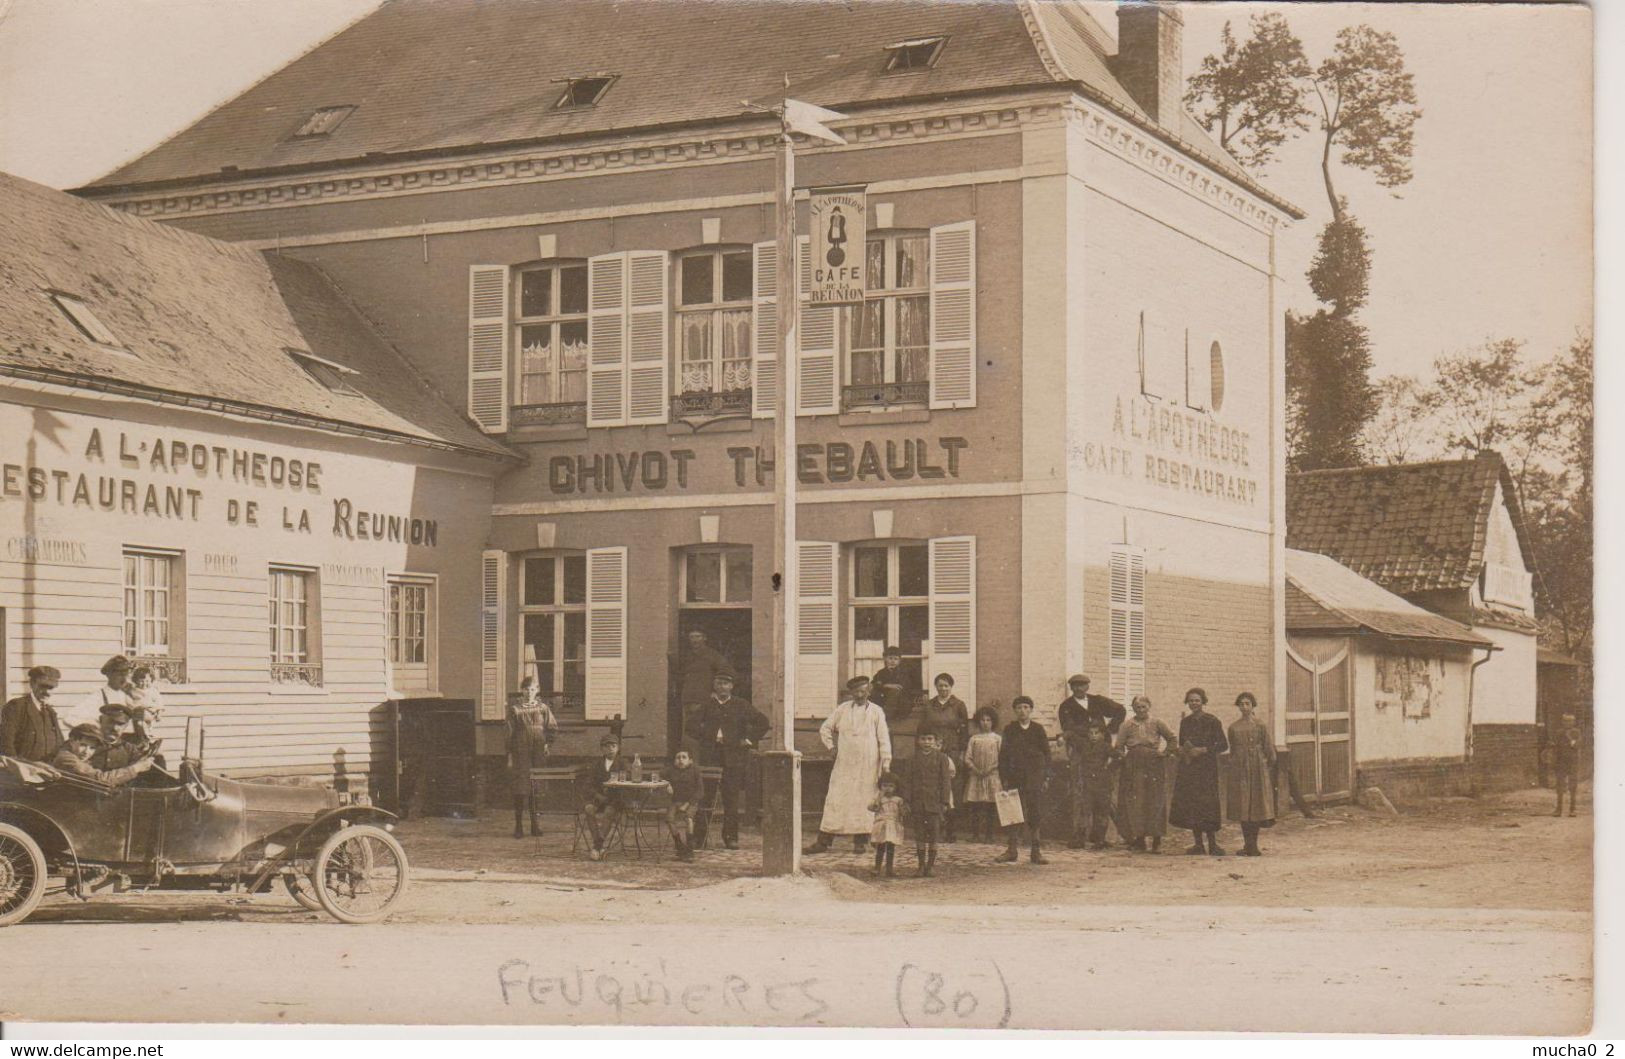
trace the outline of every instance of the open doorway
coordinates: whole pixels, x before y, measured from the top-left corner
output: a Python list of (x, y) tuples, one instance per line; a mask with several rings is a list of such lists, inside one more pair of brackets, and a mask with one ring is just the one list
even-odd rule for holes
[[(678, 617), (675, 642), (672, 646), (673, 686), (668, 709), (668, 745), (673, 753), (682, 740), (686, 708), (710, 697), (709, 679), (715, 659), (700, 657), (714, 650), (736, 673), (735, 694), (752, 699), (752, 656), (751, 553), (748, 547), (713, 547), (689, 550), (680, 555), (678, 585)], [(702, 644), (696, 645), (693, 631), (705, 635)]]

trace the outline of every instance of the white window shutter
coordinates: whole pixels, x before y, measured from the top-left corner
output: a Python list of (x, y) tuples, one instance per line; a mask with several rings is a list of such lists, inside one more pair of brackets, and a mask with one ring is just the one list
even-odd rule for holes
[(586, 553), (587, 654), (584, 712), (587, 719), (605, 720), (626, 715), (627, 621), (627, 549), (623, 547), (588, 549)]
[(668, 254), (664, 251), (632, 251), (627, 254), (628, 294), (627, 328), (628, 372), (628, 422), (632, 424), (659, 424), (667, 422), (669, 404), (668, 381), (669, 377)]
[(482, 552), (480, 613), (481, 672), (480, 717), (481, 721), (503, 721), (506, 714), (506, 681), (504, 665), (505, 625), (506, 553), (498, 550)]
[(931, 409), (968, 408), (976, 405), (976, 265), (974, 220), (931, 228), (930, 237), (930, 405)]
[(771, 418), (775, 412), (778, 348), (776, 305), (776, 242), (762, 242), (754, 245), (754, 306), (752, 346), (753, 362), (753, 417), (758, 418)]
[(627, 357), (626, 341), (627, 325), (627, 253), (614, 253), (589, 259), (589, 307), (588, 426), (621, 426), (626, 423)]
[(839, 374), (837, 367), (837, 326), (838, 314), (835, 306), (814, 306), (806, 301), (811, 285), (810, 240), (803, 235), (799, 240), (801, 308), (799, 323), (799, 366), (797, 400), (799, 415), (835, 414), (838, 410)]
[(1108, 637), (1109, 668), (1108, 695), (1125, 704), (1145, 691), (1145, 618), (1144, 595), (1145, 559), (1143, 549), (1121, 545), (1112, 547), (1109, 562), (1109, 614)]
[(507, 430), (508, 404), (509, 269), (504, 265), (472, 265), (469, 276), (468, 413), (485, 432), (499, 433)]
[(930, 672), (924, 675), (929, 683), (938, 672), (946, 672), (954, 678), (956, 694), (973, 709), (977, 706), (975, 595), (976, 575), (975, 536), (932, 538), (929, 543), (928, 579), (930, 594), (929, 623), (931, 649)]
[(797, 666), (794, 711), (796, 717), (825, 717), (838, 705), (836, 595), (838, 546), (830, 542), (798, 541), (796, 549), (797, 577)]

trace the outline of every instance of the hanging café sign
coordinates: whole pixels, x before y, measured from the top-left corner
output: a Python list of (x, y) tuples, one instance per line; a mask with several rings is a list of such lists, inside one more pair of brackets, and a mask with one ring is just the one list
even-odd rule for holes
[(808, 303), (816, 306), (858, 303), (864, 299), (866, 288), (866, 190), (864, 186), (813, 188), (809, 194), (810, 269)]

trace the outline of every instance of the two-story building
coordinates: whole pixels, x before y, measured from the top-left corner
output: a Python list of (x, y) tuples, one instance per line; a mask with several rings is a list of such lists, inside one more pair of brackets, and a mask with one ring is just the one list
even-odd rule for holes
[(754, 109), (793, 96), (839, 111), (844, 145), (798, 142), (798, 184), (865, 188), (867, 289), (857, 305), (802, 305), (798, 377), (798, 729), (804, 750), (851, 672), (877, 669), (884, 646), (900, 647), (911, 683), (948, 671), (968, 704), (1033, 695), (1046, 723), (1076, 670), (1119, 699), (1146, 691), (1171, 723), (1187, 686), (1205, 685), (1226, 720), (1237, 692), (1254, 691), (1284, 738), (1283, 308), (1276, 236), (1297, 210), (1252, 180), (1182, 109), (1181, 18), (1173, 4), (1123, 5), (1113, 38), (1079, 3), (573, 3), (560, 0), (394, 0), (81, 194), (134, 214), (303, 262), (332, 278), (420, 374), (527, 462), (498, 479), (482, 561), (480, 626), (484, 719), (495, 722), (522, 675), (536, 675), (566, 721), (565, 751), (587, 749), (595, 726), (620, 716), (646, 756), (670, 747), (687, 634), (699, 629), (746, 678), (752, 699), (770, 699), (773, 383), (782, 366), (774, 355), (774, 117)]
[(159, 734), (178, 748), (187, 717), (204, 718), (208, 765), (232, 775), (304, 776), (359, 792), (384, 788), (392, 755), (391, 703), (409, 699), (473, 703), (478, 692), (477, 635), (463, 615), (476, 611), (480, 542), (488, 535), (493, 478), (516, 458), (433, 392), (316, 266), (136, 218), (18, 178), (0, 175), (0, 504), (0, 692), (21, 694), (32, 666), (53, 666), (63, 675), (54, 703), (65, 711), (103, 685), (102, 664), (119, 653), (154, 671), (166, 707)]

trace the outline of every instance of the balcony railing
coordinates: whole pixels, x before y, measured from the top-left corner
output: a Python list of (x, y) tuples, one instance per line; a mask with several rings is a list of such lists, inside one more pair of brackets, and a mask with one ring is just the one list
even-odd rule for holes
[(670, 408), (671, 418), (675, 420), (694, 419), (710, 420), (733, 417), (750, 417), (752, 410), (752, 389), (715, 392), (687, 392), (672, 396)]
[(577, 425), (586, 424), (586, 402), (567, 402), (562, 403), (523, 405), (510, 406), (509, 427), (554, 426)]
[(323, 687), (323, 672), (321, 663), (299, 663), (271, 662), (270, 667), (270, 678), (273, 683), (300, 685), (318, 688)]
[(152, 671), (156, 679), (168, 684), (174, 685), (187, 683), (186, 659), (182, 657), (160, 656), (137, 656), (130, 658), (133, 668), (148, 668)]
[(928, 381), (850, 385), (843, 387), (842, 400), (842, 410), (879, 409), (906, 407), (925, 407), (929, 402), (930, 385)]

